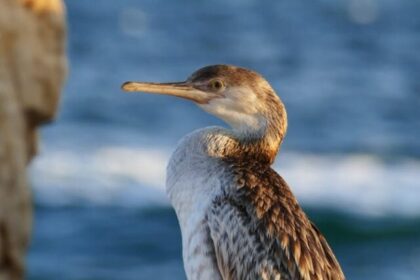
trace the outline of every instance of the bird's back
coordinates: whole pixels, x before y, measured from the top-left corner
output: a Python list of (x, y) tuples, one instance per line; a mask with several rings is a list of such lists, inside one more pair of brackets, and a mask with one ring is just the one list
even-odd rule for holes
[(317, 228), (309, 220), (298, 204), (286, 183), (271, 167), (252, 160), (224, 159), (233, 175), (230, 188), (215, 200), (209, 211), (208, 220), (211, 236), (215, 246), (219, 269), (224, 279), (332, 279), (336, 280), (345, 279), (340, 267), (335, 257), (325, 239)]

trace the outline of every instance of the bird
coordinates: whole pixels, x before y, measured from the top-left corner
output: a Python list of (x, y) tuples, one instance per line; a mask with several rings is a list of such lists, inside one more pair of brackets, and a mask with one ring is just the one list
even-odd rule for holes
[(309, 280), (344, 280), (345, 276), (331, 248), (318, 228), (307, 217), (285, 180), (271, 167), (286, 134), (288, 124), (285, 106), (267, 80), (255, 71), (236, 66), (220, 64), (202, 67), (184, 81), (169, 83), (141, 82), (124, 82), (122, 89), (128, 92), (142, 92), (175, 96), (192, 101), (205, 111), (223, 120), (228, 127), (213, 126), (195, 130), (181, 139), (169, 160), (166, 172), (166, 192), (175, 211), (181, 229), (183, 262), (187, 279), (237, 280), (248, 279)]

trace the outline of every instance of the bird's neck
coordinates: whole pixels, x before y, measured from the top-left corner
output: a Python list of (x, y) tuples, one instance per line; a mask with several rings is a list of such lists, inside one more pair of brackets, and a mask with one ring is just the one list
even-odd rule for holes
[(284, 137), (282, 130), (269, 124), (257, 130), (252, 130), (220, 129), (214, 130), (207, 134), (206, 139), (207, 152), (210, 156), (225, 159), (233, 159), (241, 161), (259, 161), (259, 162), (271, 165), (274, 161)]

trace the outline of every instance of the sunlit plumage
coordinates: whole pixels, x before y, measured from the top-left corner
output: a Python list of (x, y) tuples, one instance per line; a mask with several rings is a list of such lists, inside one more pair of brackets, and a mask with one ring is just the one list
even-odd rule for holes
[(221, 279), (225, 280), (254, 279), (329, 279), (340, 280), (345, 278), (334, 255), (322, 234), (309, 220), (299, 205), (287, 184), (271, 167), (287, 130), (287, 118), (284, 106), (267, 81), (255, 72), (239, 67), (224, 65), (216, 65), (201, 68), (183, 83), (150, 83), (128, 82), (123, 85), (125, 91), (140, 91), (173, 95), (191, 100), (206, 111), (224, 120), (232, 128), (211, 127), (192, 132), (181, 140), (172, 156), (167, 169), (167, 192), (178, 217), (182, 234), (184, 265), (188, 279)]

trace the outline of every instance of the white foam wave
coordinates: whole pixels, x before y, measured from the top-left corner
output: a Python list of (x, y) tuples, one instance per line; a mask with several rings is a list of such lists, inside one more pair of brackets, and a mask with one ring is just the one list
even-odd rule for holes
[(289, 154), (284, 156), (276, 166), (276, 170), (288, 181), (299, 200), (306, 204), (317, 206), (335, 207), (345, 211), (367, 215), (405, 215), (416, 216), (420, 215), (420, 161), (412, 160), (403, 160), (391, 163), (386, 163), (375, 157), (364, 155), (340, 156), (322, 156)]
[[(170, 205), (164, 193), (165, 169), (170, 153), (169, 149), (155, 148), (127, 148), (118, 146), (93, 149), (82, 153), (67, 152), (58, 150), (46, 150), (33, 164), (31, 172), (35, 195), (38, 202), (53, 205), (85, 203), (132, 206)], [(289, 184), (301, 203), (306, 205), (338, 208), (339, 210), (367, 215), (420, 215), (420, 160), (404, 160), (392, 163), (386, 163), (374, 157), (365, 155), (337, 156), (314, 155), (286, 153), (281, 155), (274, 167), (282, 175)]]
[(62, 151), (45, 151), (33, 164), (31, 170), (31, 176), (37, 201), (50, 205), (64, 205), (82, 203), (90, 203), (110, 205), (114, 204), (127, 206), (140, 205), (167, 205), (168, 202), (164, 193), (165, 167), (168, 153), (161, 150), (151, 149), (111, 147), (77, 153)]

